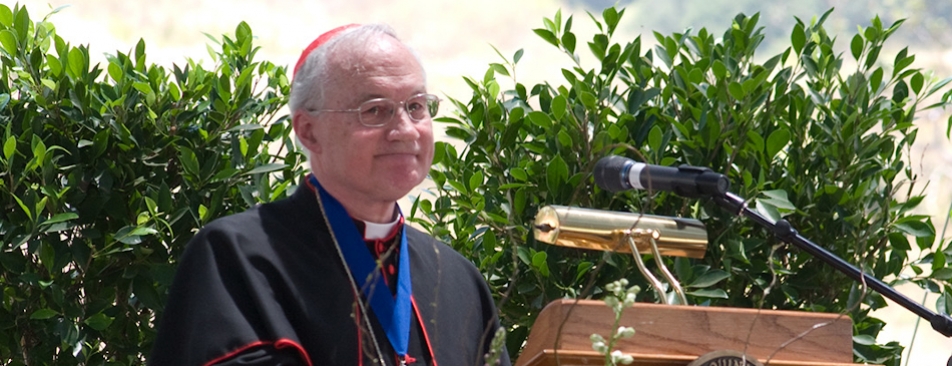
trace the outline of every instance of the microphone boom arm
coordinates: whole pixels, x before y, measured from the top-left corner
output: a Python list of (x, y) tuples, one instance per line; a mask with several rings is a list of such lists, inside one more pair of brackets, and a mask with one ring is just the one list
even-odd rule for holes
[(947, 315), (937, 313), (908, 298), (880, 280), (863, 272), (855, 266), (800, 235), (786, 220), (782, 219), (774, 223), (757, 212), (747, 207), (744, 199), (730, 192), (720, 195), (713, 195), (714, 201), (736, 215), (746, 217), (765, 227), (781, 240), (794, 245), (833, 267), (854, 280), (867, 286), (919, 316), (929, 321), (934, 330), (947, 337), (952, 337), (952, 319)]

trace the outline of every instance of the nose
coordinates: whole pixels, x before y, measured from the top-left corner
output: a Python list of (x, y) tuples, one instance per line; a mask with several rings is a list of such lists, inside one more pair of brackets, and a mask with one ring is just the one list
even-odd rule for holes
[(429, 121), (415, 121), (411, 119), (409, 113), (406, 109), (404, 103), (401, 103), (399, 108), (395, 111), (395, 115), (391, 118), (396, 119), (390, 123), (387, 133), (388, 140), (414, 140), (419, 138), (421, 132), (417, 129), (423, 124)]

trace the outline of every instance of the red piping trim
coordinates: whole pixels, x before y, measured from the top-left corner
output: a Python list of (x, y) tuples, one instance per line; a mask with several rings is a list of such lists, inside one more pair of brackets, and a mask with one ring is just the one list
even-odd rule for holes
[(299, 354), (308, 366), (314, 366), (303, 347), (298, 343), (292, 340), (282, 338), (274, 342), (258, 341), (250, 343), (220, 357), (214, 359), (204, 364), (206, 366), (211, 366), (229, 358), (236, 356), (249, 349), (260, 346), (273, 345), (275, 349), (280, 349), (290, 347), (298, 351)]
[(302, 346), (298, 343), (288, 339), (279, 339), (274, 343), (274, 347), (277, 349), (287, 348), (290, 347), (298, 351), (308, 366), (313, 366), (313, 364), (307, 353)]
[(431, 356), (432, 364), (434, 366), (438, 366), (438, 365), (433, 348), (431, 344), (430, 339), (426, 330), (425, 323), (423, 318), (420, 313), (414, 297), (415, 296), (411, 295), (411, 303), (419, 324), (425, 340), (427, 348)]

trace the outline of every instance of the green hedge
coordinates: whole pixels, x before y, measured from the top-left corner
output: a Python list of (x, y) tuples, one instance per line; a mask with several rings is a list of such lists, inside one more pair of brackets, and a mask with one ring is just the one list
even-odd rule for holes
[(243, 23), (216, 46), (212, 68), (191, 61), (169, 69), (147, 62), (146, 44), (141, 40), (132, 51), (107, 55), (108, 63), (91, 65), (89, 47), (67, 45), (47, 19), (33, 22), (25, 8), (0, 5), (0, 127), (3, 145), (0, 160), (0, 229), (3, 242), (0, 261), (3, 296), (0, 311), (0, 365), (140, 364), (153, 342), (155, 318), (161, 311), (179, 253), (198, 228), (215, 218), (288, 195), (287, 189), (302, 172), (302, 155), (294, 148), (289, 117), (280, 110), (287, 102), (289, 83), (284, 69), (266, 61), (256, 61), (251, 29)]
[[(885, 323), (868, 316), (869, 311), (888, 305), (879, 294), (865, 292), (858, 284), (793, 246), (783, 244), (753, 222), (735, 217), (708, 200), (686, 199), (667, 193), (636, 191), (613, 195), (595, 188), (591, 172), (598, 158), (615, 153), (654, 164), (705, 166), (727, 175), (738, 195), (752, 199), (750, 205), (775, 220), (784, 217), (806, 237), (880, 278), (895, 276), (910, 267), (916, 275), (908, 280), (939, 294), (939, 310), (947, 314), (952, 308), (951, 269), (944, 259), (952, 254), (948, 242), (937, 236), (929, 217), (915, 214), (925, 184), (910, 164), (910, 148), (917, 137), (916, 115), (924, 110), (947, 106), (952, 100), (948, 79), (937, 80), (927, 71), (911, 67), (915, 59), (905, 48), (889, 60), (880, 57), (885, 43), (902, 22), (886, 26), (877, 18), (850, 39), (845, 56), (823, 27), (831, 11), (808, 23), (798, 19), (785, 50), (776, 55), (757, 55), (764, 29), (757, 16), (738, 15), (719, 33), (703, 30), (616, 41), (612, 36), (625, 11), (609, 7), (598, 17), (588, 14), (599, 30), (586, 39), (572, 32), (573, 16), (563, 19), (560, 11), (533, 32), (566, 55), (561, 79), (527, 86), (514, 78), (523, 50), (490, 66), (481, 80), (466, 78), (472, 97), (453, 101), (460, 113), (442, 120), (460, 144), (438, 143), (432, 175), (437, 187), (420, 201), (415, 211), (425, 220), (418, 221), (478, 264), (500, 297), (503, 322), (509, 329), (509, 351), (517, 354), (538, 312), (549, 302), (564, 297), (601, 297), (606, 284), (623, 277), (647, 290), (647, 285), (628, 256), (549, 246), (532, 240), (532, 221), (539, 206), (555, 204), (703, 219), (709, 232), (710, 247), (704, 260), (664, 258), (689, 291), (689, 302), (704, 305), (849, 313), (855, 323), (855, 353), (858, 361), (896, 365), (902, 348), (898, 344), (876, 345), (875, 338)], [(642, 291), (640, 301), (657, 302), (653, 291)], [(582, 52), (592, 56), (593, 66), (580, 62)], [(910, 258), (913, 247), (923, 250), (921, 257)]]

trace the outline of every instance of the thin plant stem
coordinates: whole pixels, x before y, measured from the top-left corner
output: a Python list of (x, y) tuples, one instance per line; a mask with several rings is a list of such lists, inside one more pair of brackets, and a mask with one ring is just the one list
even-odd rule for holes
[[(922, 319), (921, 317), (917, 317), (913, 331), (912, 337), (911, 337), (905, 360), (905, 366), (909, 366), (909, 363), (911, 358), (913, 346), (914, 346), (918, 330), (920, 324)], [(952, 218), (952, 201), (950, 201), (948, 212), (946, 216), (944, 224), (942, 228), (942, 232), (939, 238), (940, 245), (939, 246), (939, 250), (941, 250), (941, 244), (944, 239), (946, 234), (946, 230), (949, 224), (950, 218)], [(924, 291), (923, 298), (920, 303), (924, 306), (928, 296), (928, 291)]]

